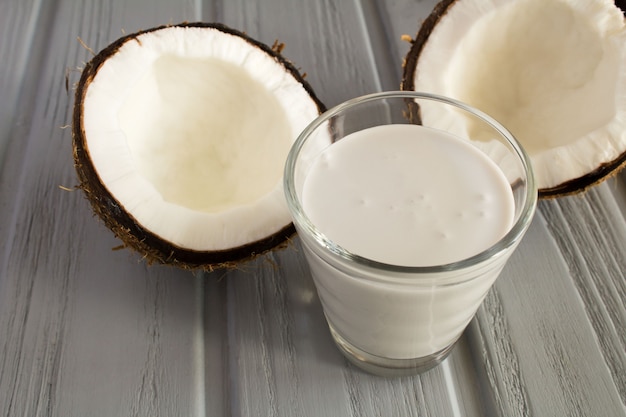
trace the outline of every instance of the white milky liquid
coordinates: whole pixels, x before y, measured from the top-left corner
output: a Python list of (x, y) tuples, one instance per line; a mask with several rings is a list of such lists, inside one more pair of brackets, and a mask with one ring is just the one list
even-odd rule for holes
[(445, 133), (415, 125), (387, 125), (364, 130), (346, 137), (325, 150), (316, 160), (306, 178), (302, 198), (304, 210), (314, 224), (330, 239), (354, 254), (385, 263), (408, 266), (425, 266), (440, 265), (465, 259), (488, 248), (498, 241), (512, 226), (514, 211), (514, 201), (509, 183), (495, 164), (471, 145)]
[[(306, 177), (302, 192), (302, 203), (305, 213), (322, 233), (335, 243), (355, 254), (383, 263), (407, 266), (435, 266), (462, 260), (489, 248), (506, 234), (514, 220), (514, 200), (508, 181), (494, 163), (468, 143), (446, 133), (415, 125), (389, 125), (372, 128), (349, 135), (326, 149), (313, 163)], [(397, 286), (370, 280), (353, 279), (360, 275), (359, 266), (346, 266), (351, 272), (342, 272), (322, 259), (324, 255), (313, 251), (310, 239), (303, 236), (304, 246), (326, 315), (332, 326), (348, 341), (366, 352), (392, 358), (411, 358), (429, 355), (446, 347), (460, 335), (501, 270), (508, 255), (497, 260), (494, 265), (480, 266), (467, 273), (468, 282), (453, 286), (405, 285)]]

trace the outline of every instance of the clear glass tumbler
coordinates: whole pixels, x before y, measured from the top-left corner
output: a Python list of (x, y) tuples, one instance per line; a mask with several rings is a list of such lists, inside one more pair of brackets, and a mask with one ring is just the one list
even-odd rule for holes
[[(334, 107), (317, 118), (302, 132), (291, 149), (285, 167), (284, 186), (287, 203), (304, 250), (332, 336), (341, 352), (353, 363), (371, 373), (388, 376), (413, 374), (423, 372), (437, 365), (447, 356), (470, 321), (531, 223), (537, 202), (537, 193), (529, 158), (511, 133), (489, 116), (467, 105), (445, 97), (417, 92), (383, 92), (356, 98)], [(503, 237), (487, 249), (470, 257), (442, 265), (422, 266), (406, 266), (378, 261), (347, 250), (332, 240), (312, 222), (302, 203), (302, 191), (312, 165), (321, 152), (351, 134), (366, 129), (389, 124), (413, 124), (449, 134), (473, 145), (496, 164), (510, 186), (514, 202), (513, 224)], [(333, 213), (333, 216), (350, 216), (350, 213)]]

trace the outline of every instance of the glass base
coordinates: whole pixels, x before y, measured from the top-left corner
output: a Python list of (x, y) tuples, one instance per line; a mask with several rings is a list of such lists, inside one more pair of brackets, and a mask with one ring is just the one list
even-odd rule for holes
[(423, 373), (433, 368), (443, 361), (451, 352), (457, 341), (455, 341), (445, 348), (428, 356), (406, 359), (394, 359), (382, 357), (370, 354), (361, 350), (350, 343), (337, 333), (337, 332), (329, 322), (330, 332), (336, 344), (345, 357), (353, 364), (365, 371), (375, 375), (387, 377), (394, 377), (415, 375)]

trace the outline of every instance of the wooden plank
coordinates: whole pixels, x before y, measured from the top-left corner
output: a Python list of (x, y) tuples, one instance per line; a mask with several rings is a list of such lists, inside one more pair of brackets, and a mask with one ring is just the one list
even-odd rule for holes
[[(566, 263), (555, 240), (548, 234), (544, 217), (539, 214), (522, 246), (514, 256), (496, 285), (496, 292), (489, 296), (478, 316), (479, 332), (476, 337), (481, 339), (490, 381), (504, 415), (542, 415), (549, 413), (564, 415), (600, 415), (625, 412), (614, 378), (598, 348), (596, 337)], [(527, 268), (530, 264), (542, 266), (539, 268)]]
[[(25, 61), (26, 69), (21, 80), (15, 73), (2, 86), (21, 84), (16, 113), (19, 121), (3, 139), (8, 142), (0, 192), (2, 239), (0, 280), (0, 415), (153, 415), (161, 412), (170, 415), (191, 415), (196, 410), (194, 385), (197, 366), (196, 334), (199, 306), (194, 296), (199, 279), (187, 273), (159, 267), (146, 268), (137, 256), (125, 251), (115, 252), (110, 249), (119, 244), (92, 215), (81, 193), (61, 190), (58, 186), (71, 187), (76, 184), (71, 153), (71, 133), (61, 127), (69, 123), (73, 96), (65, 88), (66, 69), (77, 68), (92, 55), (76, 41), (78, 36), (93, 49), (101, 48), (121, 34), (121, 29), (133, 30), (162, 23), (164, 16), (185, 20), (195, 12), (195, 2), (153, 2), (149, 8), (134, 9), (125, 2), (86, 2), (79, 8), (74, 1), (36, 2), (21, 15), (3, 15), (9, 31), (14, 28), (18, 37), (21, 21), (36, 21), (36, 29), (23, 46), (3, 49), (2, 61)], [(27, 2), (8, 2), (20, 10)], [(2, 101), (3, 111), (16, 103)], [(79, 74), (72, 71), (70, 85)]]
[(583, 196), (577, 196), (546, 202), (542, 208), (547, 217), (550, 230), (562, 249), (574, 283), (583, 302), (586, 313), (594, 330), (606, 364), (612, 375), (623, 404), (626, 404), (626, 303), (626, 245), (626, 226), (622, 213), (609, 187), (609, 183), (591, 190)]
[(626, 217), (626, 170), (623, 170), (613, 178), (607, 181), (608, 186), (607, 187), (611, 192), (615, 199), (616, 203), (624, 217)]
[(24, 116), (17, 111), (24, 100), (20, 100), (20, 93), (32, 91), (29, 83), (32, 79), (32, 67), (38, 65), (38, 57), (31, 54), (32, 49), (37, 48), (43, 42), (42, 35), (37, 29), (41, 8), (47, 9), (40, 1), (9, 2), (3, 2), (0, 7), (0, 57), (11, 57), (11, 60), (6, 60), (0, 68), (0, 91), (2, 91), (2, 103), (0, 107), (0, 169), (3, 165), (12, 131), (18, 128), (20, 122), (25, 123)]

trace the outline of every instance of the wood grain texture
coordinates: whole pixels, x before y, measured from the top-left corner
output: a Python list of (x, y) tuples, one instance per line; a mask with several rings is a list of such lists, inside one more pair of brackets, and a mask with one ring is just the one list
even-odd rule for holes
[(606, 364), (612, 375), (623, 404), (626, 404), (626, 362), (625, 358), (626, 346), (626, 282), (625, 278), (626, 264), (626, 229), (623, 222), (615, 222), (622, 214), (607, 185), (590, 190), (585, 197), (574, 197), (546, 203), (542, 208), (548, 220), (548, 226), (562, 248), (573, 281), (584, 304), (587, 316), (594, 331)]
[[(2, 167), (0, 198), (2, 206), (2, 245), (0, 275), (0, 413), (7, 416), (98, 415), (152, 415), (159, 413), (189, 415), (189, 387), (194, 364), (187, 340), (192, 334), (195, 304), (185, 301), (193, 296), (194, 287), (188, 274), (155, 268), (148, 271), (138, 258), (123, 252), (114, 252), (110, 249), (118, 244), (92, 216), (84, 199), (78, 192), (64, 191), (59, 186), (70, 188), (75, 184), (69, 130), (61, 128), (69, 121), (72, 92), (66, 90), (66, 73), (71, 77), (90, 54), (77, 40), (77, 36), (94, 49), (114, 39), (125, 16), (124, 3), (86, 2), (81, 8), (71, 1), (28, 2), (11, 1), (2, 3), (8, 13), (2, 13), (2, 40), (8, 33), (22, 43), (9, 49), (7, 61), (11, 62), (12, 54), (25, 54), (21, 68), (16, 68), (5, 85), (20, 87), (15, 103), (3, 103), (3, 111), (14, 111), (2, 140), (8, 151)], [(181, 5), (153, 3), (158, 16), (136, 15), (131, 19), (135, 25), (150, 25), (163, 13), (181, 13)]]
[[(543, 216), (539, 213), (529, 233), (531, 245), (526, 245), (527, 249), (516, 253), (496, 286), (496, 293), (501, 305), (491, 317), (503, 316), (506, 326), (492, 338), (496, 344), (508, 339), (510, 353), (503, 356), (505, 360), (496, 362), (502, 379), (495, 387), (499, 390), (503, 388), (500, 384), (520, 385), (514, 390), (506, 390), (507, 394), (518, 392), (514, 398), (519, 402), (521, 407), (512, 408), (534, 415), (551, 414), (556, 407), (570, 415), (593, 415), (604, 408), (623, 412), (622, 402), (597, 346), (594, 333), (584, 313), (578, 293), (569, 276), (565, 259), (556, 255), (555, 241), (547, 234)], [(523, 265), (541, 264), (541, 268), (523, 268)], [(538, 385), (530, 382), (540, 377), (544, 384)], [(493, 308), (488, 301), (484, 308)], [(525, 338), (527, 343), (520, 343), (520, 338)], [(594, 387), (602, 387), (600, 392)]]
[(111, 249), (119, 244), (93, 215), (80, 192), (62, 190), (76, 185), (71, 156), (70, 119), (73, 86), (84, 63), (98, 50), (123, 34), (163, 24), (198, 20), (223, 22), (271, 45), (277, 39), (286, 44), (284, 55), (303, 71), (322, 101), (329, 106), (358, 95), (399, 86), (401, 61), (409, 46), (400, 36), (414, 34), (436, 0), (264, 1), (148, 0), (8, 0), (0, 3), (0, 302), (0, 416), (8, 416), (394, 416), (626, 416), (626, 172), (581, 196), (542, 202), (531, 229), (446, 363), (420, 376), (388, 379), (367, 375), (345, 362), (332, 341), (297, 237), (289, 247), (240, 266), (237, 270), (198, 274), (144, 264), (135, 253)]

